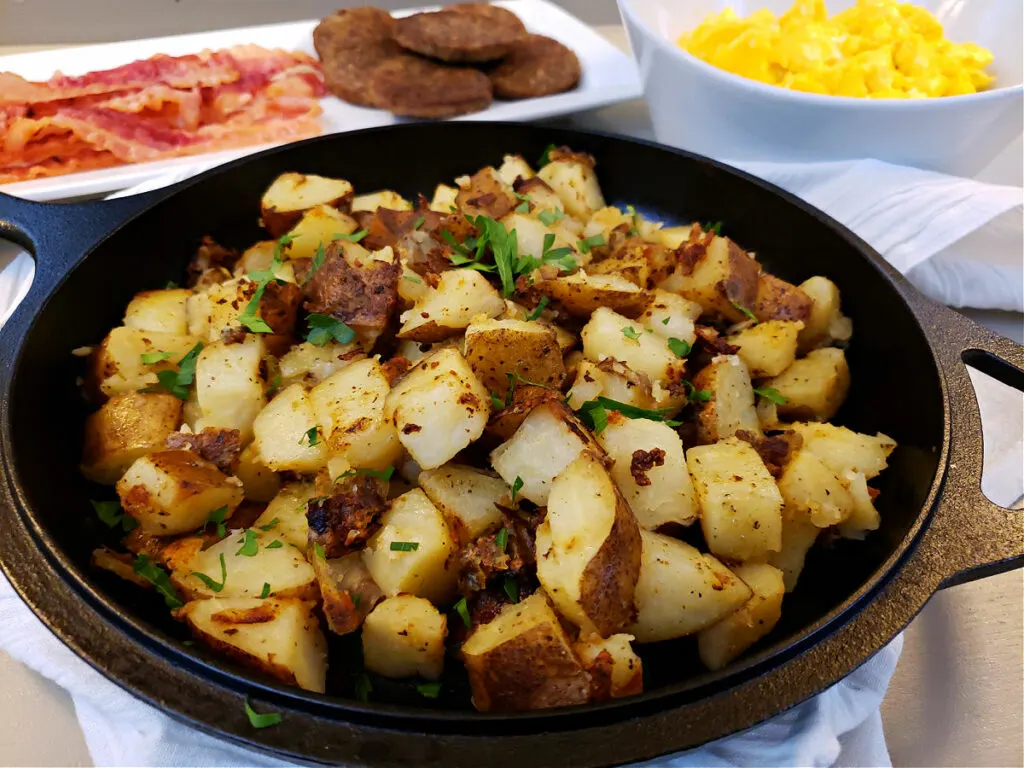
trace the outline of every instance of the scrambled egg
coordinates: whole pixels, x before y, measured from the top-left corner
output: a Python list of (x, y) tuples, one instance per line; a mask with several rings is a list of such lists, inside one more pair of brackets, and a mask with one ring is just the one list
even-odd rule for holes
[(954, 43), (945, 38), (940, 22), (926, 9), (892, 0), (857, 0), (856, 5), (829, 18), (823, 0), (796, 0), (791, 9), (778, 18), (768, 10), (760, 10), (742, 19), (730, 8), (708, 18), (679, 39), (679, 45), (693, 55), (716, 67), (761, 82), (810, 93), (871, 98), (920, 98), (976, 93), (994, 81), (983, 69), (994, 60), (991, 51), (972, 43)]

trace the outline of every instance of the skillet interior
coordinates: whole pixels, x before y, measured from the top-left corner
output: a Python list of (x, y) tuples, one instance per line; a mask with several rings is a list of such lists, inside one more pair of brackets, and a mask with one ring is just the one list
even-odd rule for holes
[[(383, 129), (315, 140), (265, 154), (202, 179), (141, 215), (106, 241), (64, 281), (40, 313), (23, 343), (11, 390), (11, 431), (16, 479), (38, 525), (55, 545), (52, 556), (120, 612), (137, 618), (144, 633), (160, 638), (185, 638), (158, 598), (88, 567), (89, 552), (100, 543), (114, 543), (108, 530), (95, 518), (87, 499), (110, 497), (110, 491), (87, 484), (77, 472), (85, 407), (74, 385), (81, 363), (69, 353), (74, 347), (97, 343), (121, 318), (124, 306), (137, 291), (182, 279), (185, 262), (206, 233), (227, 246), (245, 246), (265, 236), (256, 221), (260, 194), (279, 172), (298, 171), (345, 177), (360, 191), (391, 187), (408, 196), (432, 192), (434, 184), (500, 161), (503, 153), (518, 152), (533, 161), (551, 141), (591, 153), (597, 158), (599, 178), (607, 200), (662, 214), (666, 220), (723, 221), (723, 232), (755, 253), (768, 270), (794, 283), (824, 273), (841, 287), (844, 311), (853, 318), (855, 333), (848, 354), (853, 377), (852, 394), (835, 421), (863, 432), (885, 431), (901, 444), (879, 484), (882, 528), (862, 543), (845, 542), (812, 552), (797, 591), (787, 599), (782, 619), (774, 631), (734, 667), (715, 674), (702, 671), (690, 640), (654, 645), (643, 651), (647, 694), (604, 706), (625, 717), (671, 701), (698, 698), (798, 653), (814, 631), (828, 631), (841, 623), (835, 613), (882, 582), (881, 565), (904, 544), (909, 532), (926, 513), (925, 502), (935, 478), (944, 422), (940, 378), (923, 332), (889, 278), (827, 221), (760, 186), (693, 157), (615, 138), (529, 126), (459, 123)], [(357, 645), (341, 640), (328, 691), (345, 695), (359, 666)], [(400, 713), (423, 703), (408, 685), (378, 685), (375, 701), (398, 704)], [(465, 685), (452, 663), (451, 693), (439, 706), (466, 709)], [(421, 706), (416, 716), (431, 718)]]

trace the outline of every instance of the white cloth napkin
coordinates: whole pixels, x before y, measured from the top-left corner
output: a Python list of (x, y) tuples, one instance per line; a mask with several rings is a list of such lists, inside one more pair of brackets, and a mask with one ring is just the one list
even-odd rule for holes
[[(873, 161), (859, 161), (806, 166), (758, 163), (745, 164), (745, 169), (791, 191), (852, 228), (929, 295), (954, 306), (1024, 310), (1024, 272), (1021, 261), (1022, 189), (996, 186)], [(278, 766), (287, 764), (193, 731), (120, 690), (71, 653), (43, 627), (0, 576), (0, 648), (69, 691), (92, 758), (100, 766)], [(645, 763), (650, 766), (889, 766), (879, 707), (902, 648), (902, 635), (854, 673), (819, 696), (751, 730), (684, 753)], [(986, 456), (995, 456), (1003, 470), (986, 488), (991, 497), (1009, 506), (1024, 493), (1021, 465), (1021, 399), (980, 374), (975, 379), (983, 411), (996, 412), (1006, 429), (986, 432)], [(33, 261), (10, 246), (5, 254), (0, 246), (0, 298), (0, 324), (7, 318), (30, 284)], [(190, 171), (159, 179), (118, 194), (132, 194), (168, 184), (204, 169), (194, 166)]]

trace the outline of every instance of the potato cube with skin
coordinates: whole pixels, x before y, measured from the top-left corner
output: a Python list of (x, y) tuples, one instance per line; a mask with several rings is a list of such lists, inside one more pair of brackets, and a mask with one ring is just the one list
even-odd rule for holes
[(285, 484), (269, 503), (264, 511), (252, 526), (260, 530), (265, 526), (271, 526), (270, 532), (288, 543), (305, 550), (308, 541), (307, 502), (316, 495), (314, 484), (305, 482), (294, 482)]
[(714, 624), (743, 605), (751, 595), (751, 589), (716, 558), (674, 538), (641, 529), (641, 538), (643, 547), (640, 573), (635, 592), (637, 609), (636, 621), (627, 631), (640, 642), (656, 642), (693, 634)]
[(284, 247), (283, 251), (286, 258), (294, 260), (314, 257), (322, 244), (325, 249), (338, 234), (353, 234), (358, 228), (358, 224), (353, 217), (328, 205), (320, 205), (304, 212), (301, 218), (287, 233), (290, 240)]
[(709, 670), (716, 671), (724, 667), (773, 629), (780, 617), (785, 590), (782, 572), (770, 564), (752, 563), (736, 567), (733, 572), (744, 581), (754, 594), (742, 607), (713, 626), (701, 631), (697, 638), (698, 651), (702, 661)]
[(192, 291), (185, 289), (168, 289), (141, 292), (132, 299), (125, 312), (124, 326), (145, 331), (152, 331), (180, 335), (188, 335), (186, 303)]
[(474, 707), (480, 711), (527, 711), (586, 703), (590, 697), (590, 677), (574, 652), (564, 628), (541, 590), (517, 604), (506, 604), (495, 619), (474, 629), (461, 647), (460, 652), (469, 676)]
[(321, 600), (321, 608), (330, 631), (340, 635), (356, 631), (363, 623), (368, 614), (384, 599), (384, 594), (372, 579), (360, 552), (352, 552), (339, 558), (324, 559), (318, 556), (313, 558), (312, 562), (317, 579)]
[(778, 552), (781, 547), (782, 510), (783, 500), (772, 476), (755, 450), (746, 442), (733, 437), (715, 444), (691, 447), (687, 452), (687, 463), (700, 507), (702, 528), (710, 551), (717, 556), (732, 560), (743, 561), (767, 557), (770, 552)]
[(592, 699), (597, 701), (640, 694), (643, 690), (643, 669), (641, 659), (636, 655), (631, 646), (632, 636), (627, 634), (616, 634), (607, 638), (591, 635), (577, 641), (574, 645), (574, 649), (580, 660), (591, 676)]
[(641, 311), (646, 301), (646, 295), (644, 291), (628, 280), (618, 275), (592, 275), (581, 269), (573, 274), (540, 281), (533, 286), (533, 290), (560, 303), (567, 312), (577, 317), (589, 317), (600, 308), (604, 307), (620, 312), (635, 314)]
[(459, 190), (455, 187), (443, 184), (439, 184), (435, 189), (434, 194), (429, 205), (430, 210), (445, 214), (452, 213)]
[(841, 477), (850, 472), (861, 473), (868, 479), (876, 477), (887, 465), (887, 458), (896, 447), (896, 441), (881, 432), (874, 436), (855, 432), (845, 427), (832, 424), (811, 422), (803, 424), (796, 423), (789, 426), (802, 437), (804, 448), (812, 452), (820, 459), (837, 475)]
[[(573, 251), (569, 256), (578, 257), (575, 246), (576, 242), (570, 233), (565, 233), (560, 228), (548, 227), (541, 221), (529, 215), (514, 211), (505, 216), (501, 221), (508, 232), (516, 231), (517, 253), (520, 258), (528, 256), (540, 260), (546, 250), (568, 247)], [(545, 250), (545, 238), (550, 235), (554, 235), (554, 239)]]
[(456, 201), (457, 208), (468, 217), (481, 215), (500, 220), (518, 205), (511, 184), (505, 182), (493, 167), (484, 167), (470, 177), (463, 177), (456, 180), (460, 187)]
[(824, 421), (831, 419), (845, 400), (850, 387), (850, 371), (843, 350), (831, 347), (813, 350), (806, 357), (797, 360), (780, 374), (765, 381), (763, 387), (775, 389), (787, 402), (777, 404), (779, 416), (784, 419), (788, 418)]
[(125, 512), (138, 521), (143, 532), (159, 536), (175, 535), (192, 531), (205, 524), (211, 512), (225, 506), (229, 516), (243, 499), (242, 483), (234, 477), (226, 476), (213, 465), (190, 451), (161, 451), (142, 456), (131, 465), (118, 482), (116, 488)]
[[(178, 362), (200, 341), (195, 337), (141, 330), (136, 328), (118, 327), (111, 331), (90, 358), (88, 375), (91, 388), (108, 397), (120, 393), (135, 392), (158, 383), (157, 372), (165, 370), (176, 370)], [(170, 356), (152, 363), (144, 363), (141, 356), (164, 353)]]
[(366, 618), (362, 632), (363, 659), (367, 670), (391, 679), (418, 676), (431, 680), (439, 679), (443, 670), (448, 620), (428, 600), (410, 595), (399, 595), (387, 598), (377, 605)]
[(265, 464), (275, 471), (314, 472), (326, 463), (327, 457), (325, 441), (321, 438), (315, 412), (307, 394), (301, 385), (295, 384), (278, 393), (258, 414), (253, 425), (256, 446)]
[(665, 339), (676, 338), (692, 346), (696, 342), (695, 322), (703, 312), (701, 306), (676, 294), (656, 289), (652, 292), (652, 296), (646, 308), (636, 319), (647, 329)]
[(379, 360), (372, 358), (355, 362), (333, 374), (311, 390), (310, 397), (320, 428), (326, 439), (329, 452), (347, 461), (351, 467), (383, 470), (397, 461), (403, 451), (395, 425), (385, 417), (385, 403), (390, 387)]
[(518, 320), (488, 320), (471, 324), (466, 330), (465, 343), (465, 356), (480, 382), (490, 391), (502, 396), (509, 390), (510, 373), (514, 380), (524, 379), (531, 382), (556, 388), (560, 386), (564, 373), (563, 360), (555, 332), (551, 329), (537, 323)]
[(518, 495), (541, 506), (547, 505), (552, 481), (585, 450), (590, 449), (600, 454), (603, 450), (572, 412), (563, 403), (548, 401), (534, 408), (522, 422), (511, 438), (491, 452), (491, 464), (508, 486), (515, 485), (517, 478), (523, 482)]
[(134, 461), (142, 456), (163, 449), (167, 436), (176, 430), (181, 422), (182, 401), (171, 394), (129, 392), (112, 396), (99, 410), (87, 418), (84, 430), (84, 444), (81, 471), (88, 479), (101, 484), (114, 485)]
[(247, 500), (266, 503), (272, 500), (279, 492), (281, 483), (279, 476), (264, 464), (254, 443), (250, 443), (241, 453), (234, 471), (235, 476), (243, 483), (244, 494)]
[(247, 334), (241, 343), (229, 344), (219, 341), (206, 345), (197, 358), (195, 372), (195, 391), (201, 415), (194, 426), (197, 432), (207, 427), (238, 430), (243, 444), (252, 438), (254, 421), (264, 405), (264, 382), (260, 371), (265, 351), (263, 339), (260, 335)]
[(450, 527), (462, 544), (469, 543), (484, 534), (497, 529), (501, 525), (502, 517), (498, 504), (510, 504), (510, 490), (502, 479), (476, 468), (454, 464), (447, 464), (441, 467), (420, 472), (416, 481), (433, 503), (444, 515)]
[(605, 207), (605, 203), (594, 167), (593, 159), (586, 155), (566, 154), (558, 159), (554, 159), (538, 171), (537, 176), (547, 184), (558, 195), (564, 206), (566, 213), (582, 220), (589, 218), (591, 213)]
[(864, 475), (858, 472), (847, 471), (841, 478), (848, 490), (853, 504), (852, 512), (838, 527), (838, 533), (844, 538), (862, 540), (870, 531), (877, 530), (880, 525), (880, 516), (874, 505), (872, 496)]
[(739, 348), (736, 354), (746, 365), (752, 377), (756, 378), (779, 375), (795, 361), (797, 349), (797, 337), (804, 324), (799, 321), (789, 321), (771, 320), (750, 326), (726, 337), (728, 343)]
[(385, 401), (385, 415), (397, 428), (402, 445), (424, 470), (442, 466), (482, 434), (490, 413), (490, 395), (474, 374), (466, 360), (456, 349), (446, 348), (425, 358), (393, 386)]
[(760, 266), (748, 253), (727, 238), (715, 236), (694, 265), (692, 272), (686, 276), (676, 272), (670, 279), (673, 291), (692, 301), (699, 303), (707, 314), (718, 314), (733, 322), (739, 322), (748, 318), (740, 307), (752, 310), (756, 297)]
[(646, 333), (642, 325), (606, 308), (602, 307), (596, 310), (581, 332), (584, 355), (593, 362), (599, 362), (607, 358), (614, 358), (638, 373), (645, 374), (653, 381), (679, 382), (685, 375), (685, 362), (670, 350), (665, 339), (652, 333)]
[(264, 193), (261, 200), (261, 223), (274, 238), (279, 237), (295, 225), (306, 211), (322, 205), (337, 209), (345, 209), (353, 197), (353, 187), (349, 181), (299, 173), (287, 172), (277, 177)]
[(502, 164), (497, 170), (497, 174), (507, 185), (513, 185), (517, 179), (529, 180), (536, 175), (530, 166), (521, 155), (505, 155)]
[(610, 359), (598, 364), (583, 359), (578, 365), (575, 380), (568, 394), (567, 403), (571, 409), (577, 410), (586, 402), (601, 396), (620, 402), (646, 409), (655, 409), (657, 405), (652, 393), (649, 379), (642, 377), (622, 363)]
[(695, 390), (706, 390), (711, 397), (698, 411), (698, 429), (700, 437), (704, 442), (712, 443), (735, 435), (738, 431), (743, 430), (759, 437), (762, 433), (754, 399), (754, 394), (748, 370), (741, 358), (735, 355), (721, 355), (713, 358), (711, 363), (701, 370), (693, 379)]
[(393, 500), (390, 507), (381, 518), (381, 527), (369, 541), (363, 554), (366, 565), (374, 580), (384, 593), (390, 597), (406, 592), (442, 605), (454, 595), (458, 573), (455, 561), (456, 545), (443, 516), (423, 491), (417, 488)]
[(429, 289), (422, 300), (401, 315), (402, 326), (398, 334), (398, 338), (424, 342), (435, 342), (461, 334), (479, 316), (496, 317), (504, 311), (505, 305), (499, 293), (482, 274), (474, 270), (452, 270), (443, 272), (437, 286)]
[(628, 503), (641, 527), (654, 531), (666, 524), (689, 525), (696, 521), (699, 514), (691, 479), (687, 470), (683, 444), (676, 431), (664, 423), (645, 419), (629, 419), (617, 414), (609, 414), (608, 425), (597, 438), (613, 462), (610, 472), (616, 484)]
[(278, 679), (287, 684), (321, 693), (325, 691), (327, 664), (327, 645), (313, 611), (314, 603), (293, 599), (219, 598), (186, 603), (179, 614), (201, 642), (235, 660)]
[(605, 637), (625, 629), (635, 617), (634, 592), (640, 570), (641, 554), (640, 530), (633, 514), (598, 456), (586, 450), (552, 481), (545, 519), (536, 530), (537, 577), (560, 614), (588, 633), (593, 632)]
[(811, 300), (801, 289), (773, 275), (762, 272), (759, 276), (754, 304), (749, 307), (758, 320), (763, 321), (779, 320), (805, 322), (809, 317), (811, 309)]
[(780, 551), (768, 554), (767, 562), (774, 566), (782, 571), (786, 593), (792, 592), (803, 569), (806, 556), (821, 532), (820, 528), (809, 522), (789, 518), (784, 516), (782, 527), (782, 543)]
[(382, 190), (376, 192), (355, 196), (351, 203), (351, 212), (357, 212), (362, 211), (373, 212), (380, 208), (395, 210), (413, 210), (412, 204), (396, 192), (389, 190)]
[(809, 522), (821, 528), (825, 528), (843, 522), (852, 513), (854, 506), (853, 498), (836, 475), (809, 450), (801, 449), (792, 455), (776, 483), (786, 506), (786, 514), (794, 519)]
[(803, 282), (799, 287), (811, 301), (809, 313), (799, 337), (799, 348), (801, 353), (837, 341), (846, 341), (852, 337), (852, 322), (841, 311), (840, 293), (837, 286), (826, 277), (814, 276)]

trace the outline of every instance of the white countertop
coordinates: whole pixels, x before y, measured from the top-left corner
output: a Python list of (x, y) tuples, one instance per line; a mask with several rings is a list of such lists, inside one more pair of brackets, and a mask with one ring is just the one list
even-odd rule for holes
[[(1018, 571), (939, 592), (907, 629), (903, 654), (882, 707), (886, 737), (895, 766), (1024, 766), (1024, 572)], [(67, 766), (92, 765), (70, 698), (58, 687), (0, 653), (0, 766)], [(631, 102), (556, 121), (651, 138), (650, 120), (643, 102)], [(983, 180), (1020, 186), (1022, 170), (1022, 143), (1020, 139), (979, 176)], [(1019, 314), (995, 312), (967, 312), (978, 321), (1020, 342), (1024, 341), (1024, 318)], [(626, 47), (622, 28), (609, 26), (598, 29), (621, 47)], [(0, 55), (42, 46), (0, 46)]]

